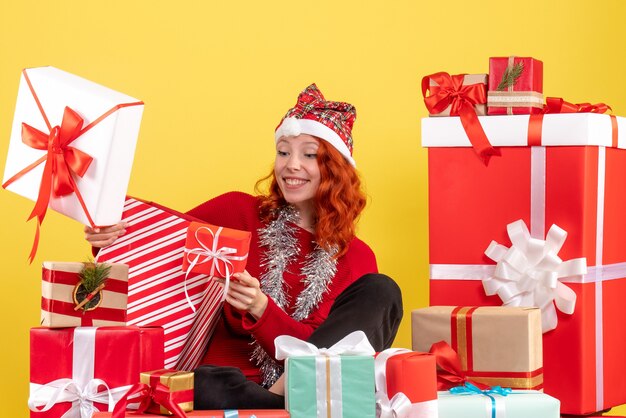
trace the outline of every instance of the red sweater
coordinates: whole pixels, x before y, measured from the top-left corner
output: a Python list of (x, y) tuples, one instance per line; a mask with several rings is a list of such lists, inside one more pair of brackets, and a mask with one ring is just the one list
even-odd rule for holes
[[(374, 253), (364, 242), (355, 237), (351, 242), (347, 253), (338, 260), (337, 272), (317, 308), (305, 319), (300, 322), (296, 321), (289, 316), (293, 311), (296, 298), (304, 288), (300, 271), (306, 257), (314, 248), (314, 235), (296, 225), (296, 235), (301, 252), (284, 272), (285, 288), (290, 305), (285, 312), (269, 297), (268, 305), (262, 317), (256, 322), (250, 315), (244, 315), (227, 303), (224, 307), (223, 320), (218, 325), (202, 364), (239, 367), (250, 380), (260, 382), (259, 370), (250, 360), (252, 349), (252, 337), (258, 341), (269, 355), (274, 355), (274, 338), (280, 335), (289, 335), (306, 340), (311, 334), (327, 317), (334, 301), (345, 288), (365, 274), (378, 272)], [(260, 278), (262, 274), (260, 263), (265, 248), (260, 247), (258, 229), (266, 226), (259, 220), (258, 209), (258, 198), (241, 192), (230, 192), (207, 201), (187, 213), (208, 223), (230, 228), (249, 231), (252, 235), (246, 270), (254, 277)]]

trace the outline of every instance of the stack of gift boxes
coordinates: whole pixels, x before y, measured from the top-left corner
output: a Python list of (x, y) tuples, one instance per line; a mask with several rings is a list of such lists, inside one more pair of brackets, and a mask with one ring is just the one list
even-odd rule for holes
[[(626, 328), (620, 325), (619, 307), (626, 294), (626, 247), (623, 243), (626, 227), (621, 215), (626, 206), (626, 152), (625, 119), (605, 113), (610, 109), (606, 104), (569, 103), (560, 98), (547, 98), (543, 104), (542, 62), (532, 58), (503, 57), (490, 59), (488, 78), (439, 73), (423, 78), (425, 102), (431, 117), (422, 120), (422, 143), (428, 150), (430, 281), (430, 309), (413, 314), (413, 341), (415, 349), (429, 349), (423, 334), (438, 333), (454, 347), (469, 380), (515, 388), (517, 382), (525, 382), (527, 389), (539, 388), (560, 401), (562, 414), (584, 415), (626, 403), (626, 383), (621, 377), (626, 370)], [(512, 319), (511, 309), (541, 308), (540, 322), (530, 316), (526, 326)], [(490, 320), (482, 311), (503, 304)], [(528, 332), (541, 328), (544, 338)], [(445, 116), (440, 109), (451, 108)], [(512, 403), (519, 397), (507, 396)]]
[[(620, 377), (626, 369), (626, 330), (619, 326), (618, 311), (626, 275), (626, 247), (619, 245), (626, 228), (619, 215), (626, 206), (621, 190), (626, 188), (623, 119), (605, 114), (608, 105), (573, 104), (554, 98), (542, 99), (542, 62), (531, 58), (491, 58), (489, 74), (452, 76), (442, 72), (423, 78), (422, 87), (430, 117), (422, 122), (422, 139), (429, 152), (430, 307), (412, 312), (412, 349), (390, 349), (376, 354), (361, 331), (350, 334), (333, 346), (324, 349), (284, 335), (276, 340), (276, 358), (285, 361), (286, 411), (193, 411), (193, 374), (175, 370), (191, 370), (199, 364), (219, 315), (224, 289), (208, 276), (225, 277), (244, 268), (251, 234), (198, 223), (185, 215), (159, 205), (125, 196), (141, 113), (141, 102), (51, 67), (23, 71), (3, 187), (36, 201), (37, 235), (31, 256), (35, 254), (40, 226), (49, 207), (92, 226), (128, 222), (127, 233), (98, 253), (95, 263), (43, 263), (41, 327), (31, 329), (31, 395), (28, 403), (34, 417), (123, 417), (127, 407), (141, 413), (205, 417), (310, 417), (383, 418), (524, 417), (557, 418), (560, 413), (579, 415), (600, 411), (626, 402), (626, 385)], [(105, 280), (87, 286), (84, 278), (103, 268)]]

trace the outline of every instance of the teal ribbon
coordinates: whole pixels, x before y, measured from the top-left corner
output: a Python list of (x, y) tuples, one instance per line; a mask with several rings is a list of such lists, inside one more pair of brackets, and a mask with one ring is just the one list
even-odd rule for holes
[(490, 398), (492, 407), (491, 412), (491, 418), (496, 418), (496, 402), (493, 394), (497, 395), (506, 396), (512, 392), (512, 388), (503, 388), (500, 386), (495, 386), (488, 389), (482, 390), (470, 382), (466, 382), (465, 385), (451, 388), (449, 391), (451, 394), (460, 395), (482, 395), (486, 396)]

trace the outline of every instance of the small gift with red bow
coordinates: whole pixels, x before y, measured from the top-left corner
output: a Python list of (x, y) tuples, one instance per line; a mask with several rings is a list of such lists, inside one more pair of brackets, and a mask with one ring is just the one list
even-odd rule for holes
[(226, 282), (224, 288), (224, 296), (228, 290), (230, 278), (233, 273), (243, 272), (246, 266), (251, 237), (250, 232), (231, 229), (192, 221), (189, 226), (186, 238), (182, 270), (187, 273), (200, 273), (215, 277), (224, 278)]
[(193, 411), (193, 400), (194, 376), (193, 372), (179, 371), (168, 369), (155, 370), (140, 373), (140, 382), (131, 387), (115, 406), (112, 414), (113, 418), (125, 418), (128, 404), (140, 404), (134, 412), (139, 413), (150, 413), (164, 415), (173, 415), (179, 418), (187, 418), (186, 412)]
[(479, 120), (478, 115), (484, 115), (487, 100), (486, 89), (486, 76), (481, 74), (473, 75), (451, 75), (445, 72), (440, 72), (423, 77), (422, 82), (422, 92), (425, 104), (431, 116), (458, 116), (465, 132), (476, 154), (485, 165), (489, 162), (490, 157), (494, 155), (500, 155), (499, 151), (492, 146)]
[(120, 221), (131, 170), (143, 109), (143, 102), (131, 97), (53, 67), (23, 69), (17, 100), (2, 187), (36, 202), (28, 219), (37, 218), (37, 232), (30, 256), (31, 262), (35, 255), (39, 236), (39, 227), (43, 221), (48, 207), (92, 227), (115, 224)]
[(536, 114), (541, 113), (543, 106), (543, 65), (542, 61), (529, 57), (508, 56), (510, 57), (492, 57), (489, 61), (489, 85), (487, 97), (488, 115)]
[[(537, 308), (503, 307), (472, 307), (433, 306), (412, 311), (412, 329), (413, 349), (417, 351), (431, 352), (437, 356), (437, 362), (440, 368), (438, 375), (439, 389), (447, 389), (452, 386), (462, 384), (469, 379), (474, 383), (492, 386), (496, 385), (517, 389), (541, 389), (543, 385), (543, 366), (541, 320), (541, 311)], [(444, 341), (452, 348), (440, 347), (439, 341)]]

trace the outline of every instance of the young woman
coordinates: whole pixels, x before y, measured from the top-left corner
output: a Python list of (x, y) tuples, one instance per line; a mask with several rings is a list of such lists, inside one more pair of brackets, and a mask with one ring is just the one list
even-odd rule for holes
[[(208, 223), (252, 232), (246, 272), (233, 275), (223, 312), (223, 317), (214, 334), (201, 366), (196, 372), (194, 405), (196, 409), (257, 408), (283, 408), (281, 364), (274, 359), (274, 338), (285, 334), (309, 341), (320, 347), (328, 347), (352, 331), (362, 329), (376, 350), (388, 348), (392, 343), (402, 316), (401, 291), (391, 279), (378, 273), (375, 256), (367, 245), (355, 236), (355, 224), (366, 202), (352, 156), (352, 128), (356, 115), (354, 107), (347, 103), (326, 101), (314, 83), (301, 93), (294, 108), (288, 111), (275, 131), (276, 154), (273, 171), (256, 185), (269, 181), (269, 193), (253, 196), (237, 191), (219, 196), (192, 209), (189, 214)], [(124, 232), (124, 224), (94, 231), (86, 227), (86, 238), (95, 248), (109, 245)]]

